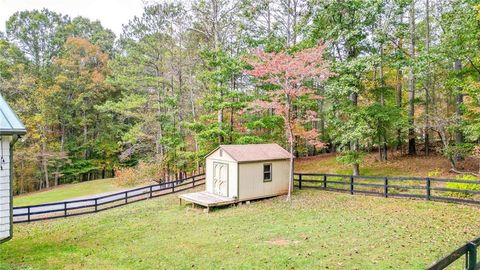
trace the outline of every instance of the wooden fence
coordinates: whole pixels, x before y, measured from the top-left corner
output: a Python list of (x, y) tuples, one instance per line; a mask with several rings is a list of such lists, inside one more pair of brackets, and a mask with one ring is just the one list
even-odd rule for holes
[(480, 262), (477, 261), (477, 249), (480, 244), (480, 238), (478, 238), (465, 244), (461, 246), (454, 251), (450, 254), (446, 256), (428, 268), (428, 270), (440, 270), (446, 268), (464, 256), (465, 260), (464, 267), (463, 269), (470, 270), (475, 270), (480, 269)]
[(205, 174), (198, 174), (184, 179), (156, 184), (111, 194), (103, 196), (85, 199), (58, 202), (35, 205), (16, 207), (13, 208), (13, 222), (18, 223), (29, 222), (74, 216), (98, 212), (136, 202), (152, 198), (187, 190), (205, 184)]
[[(451, 202), (475, 204), (480, 204), (480, 180), (466, 180), (439, 178), (405, 177), (369, 176), (360, 176), (333, 174), (309, 173), (295, 173), (294, 178), (295, 186), (301, 189), (319, 189), (344, 192), (352, 194), (364, 194), (381, 196), (386, 197), (404, 197)], [(457, 183), (456, 188), (448, 187), (448, 183)]]

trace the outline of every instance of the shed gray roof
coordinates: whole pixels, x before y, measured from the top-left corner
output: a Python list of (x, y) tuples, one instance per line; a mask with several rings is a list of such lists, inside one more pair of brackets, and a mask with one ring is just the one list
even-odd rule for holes
[(26, 133), (25, 127), (1, 95), (0, 96), (0, 135), (11, 135), (16, 134), (21, 135)]
[(222, 145), (218, 147), (223, 150), (235, 160), (238, 162), (259, 161), (290, 159), (290, 153), (283, 148), (277, 144), (247, 144), (245, 145)]

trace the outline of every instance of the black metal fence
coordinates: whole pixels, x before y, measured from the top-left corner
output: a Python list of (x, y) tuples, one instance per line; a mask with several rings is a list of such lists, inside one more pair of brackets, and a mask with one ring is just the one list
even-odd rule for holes
[(16, 223), (30, 222), (51, 219), (94, 213), (140, 201), (186, 190), (205, 184), (205, 174), (198, 174), (184, 179), (156, 184), (120, 192), (98, 197), (92, 198), (34, 205), (17, 207), (13, 207), (13, 222)]
[[(352, 194), (366, 194), (387, 197), (404, 197), (451, 202), (475, 204), (480, 204), (480, 180), (462, 180), (458, 179), (410, 177), (364, 176), (360, 176), (333, 174), (309, 173), (295, 173), (294, 178), (295, 186), (301, 189), (319, 189), (344, 192)], [(454, 183), (453, 186), (449, 183)]]
[(463, 257), (465, 258), (464, 269), (469, 270), (476, 270), (480, 268), (480, 262), (477, 261), (477, 249), (480, 244), (480, 238), (475, 239), (461, 246), (454, 251), (450, 254), (446, 256), (428, 268), (428, 270), (439, 270), (444, 269)]

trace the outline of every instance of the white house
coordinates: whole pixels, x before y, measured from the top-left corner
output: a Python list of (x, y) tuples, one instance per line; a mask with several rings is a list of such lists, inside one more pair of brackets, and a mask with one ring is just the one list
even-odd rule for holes
[(222, 145), (206, 156), (206, 173), (205, 180), (206, 188), (205, 192), (200, 192), (180, 195), (180, 198), (193, 203), (209, 207), (282, 195), (288, 193), (289, 177), (289, 163), (290, 153), (277, 144), (251, 144), (247, 145)]
[(26, 133), (25, 127), (18, 118), (5, 101), (0, 94), (0, 243), (10, 240), (12, 236), (12, 209), (13, 205), (12, 200), (13, 196), (12, 191), (13, 159), (13, 145), (20, 136)]

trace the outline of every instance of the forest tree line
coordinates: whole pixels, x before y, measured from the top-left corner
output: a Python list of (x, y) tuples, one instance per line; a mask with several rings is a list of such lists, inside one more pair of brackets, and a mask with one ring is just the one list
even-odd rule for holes
[(295, 134), (294, 150), (297, 156), (313, 155), (324, 152), (338, 152), (338, 160), (351, 165), (353, 174), (361, 173), (362, 152), (376, 150), (381, 161), (387, 160), (390, 149), (410, 155), (442, 154), (450, 161), (452, 170), (458, 171), (457, 161), (469, 157), (480, 158), (480, 6), (476, 0), (277, 0), (195, 0), (188, 3), (167, 1), (146, 5), (142, 15), (129, 19), (119, 37), (96, 21), (81, 17), (72, 18), (46, 9), (19, 11), (7, 20), (5, 33), (0, 33), (0, 92), (26, 125), (28, 132), (15, 146), (15, 194), (22, 193), (61, 184), (115, 176), (115, 170), (143, 162), (157, 166), (163, 178), (176, 178), (201, 169), (204, 155), (220, 144), (275, 142), (287, 147), (284, 120), (273, 109), (249, 110), (252, 101), (267, 100), (276, 86), (249, 76), (251, 65), (247, 59), (258, 49), (270, 53), (294, 54), (325, 43), (324, 57), (328, 62), (331, 75), (325, 80), (310, 79), (302, 83), (322, 98), (300, 98), (292, 104), (297, 115), (315, 111), (317, 116), (301, 123), (301, 131), (315, 130), (324, 147), (312, 143), (299, 132)]

